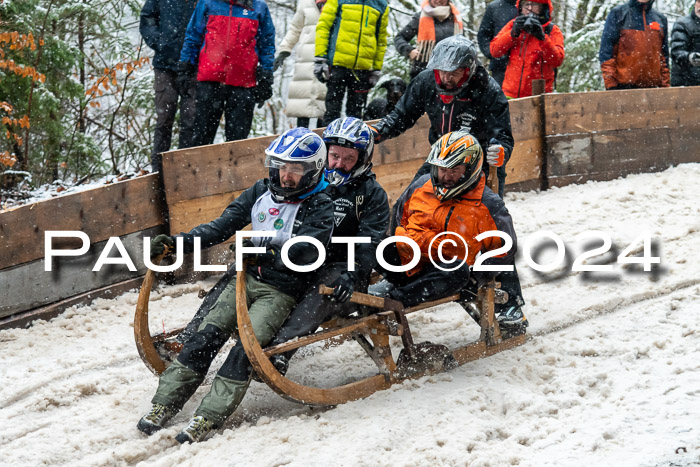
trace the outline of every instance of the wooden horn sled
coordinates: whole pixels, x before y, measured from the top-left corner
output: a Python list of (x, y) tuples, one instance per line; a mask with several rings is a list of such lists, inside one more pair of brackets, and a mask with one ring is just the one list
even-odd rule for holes
[[(528, 337), (524, 334), (509, 337), (502, 335), (494, 315), (495, 289), (499, 285), (493, 281), (479, 289), (476, 301), (470, 305), (477, 311), (481, 333), (479, 339), (467, 345), (453, 349), (427, 342), (415, 344), (406, 316), (414, 312), (459, 299), (459, 294), (404, 309), (397, 301), (355, 292), (349, 301), (378, 311), (365, 317), (335, 319), (322, 324), (322, 330), (290, 342), (263, 349), (254, 335), (244, 294), (246, 277), (244, 270), (237, 274), (237, 314), (239, 337), (255, 372), (272, 389), (285, 398), (308, 405), (329, 406), (363, 398), (404, 380), (447, 371), (455, 367), (523, 344)], [(377, 373), (350, 383), (330, 388), (309, 387), (294, 381), (279, 373), (268, 357), (322, 341), (336, 342), (355, 339), (377, 366)], [(151, 336), (148, 325), (148, 301), (155, 274), (149, 269), (139, 295), (134, 322), (134, 330), (138, 352), (147, 367), (158, 376), (169, 364), (166, 354), (172, 359), (181, 349), (181, 344), (173, 340), (182, 329)], [(399, 357), (394, 360), (389, 336), (400, 336), (401, 347)], [(333, 290), (322, 286), (319, 293), (328, 294)]]

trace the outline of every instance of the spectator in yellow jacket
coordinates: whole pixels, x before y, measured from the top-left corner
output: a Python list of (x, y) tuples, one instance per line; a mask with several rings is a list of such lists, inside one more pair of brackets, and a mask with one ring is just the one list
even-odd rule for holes
[(388, 5), (387, 0), (328, 0), (322, 11), (316, 28), (314, 72), (319, 81), (327, 83), (325, 122), (330, 122), (340, 117), (344, 97), (347, 89), (346, 115), (362, 119), (369, 89), (376, 85), (379, 78), (387, 45)]

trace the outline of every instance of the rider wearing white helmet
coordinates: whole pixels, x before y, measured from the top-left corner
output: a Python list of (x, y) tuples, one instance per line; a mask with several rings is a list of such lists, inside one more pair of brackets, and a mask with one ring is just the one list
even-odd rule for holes
[[(279, 253), (284, 242), (293, 237), (310, 236), (328, 246), (333, 228), (333, 203), (327, 192), (328, 182), (322, 177), (327, 152), (323, 139), (306, 128), (295, 128), (284, 133), (267, 147), (265, 164), (269, 169), (269, 179), (259, 180), (230, 204), (219, 218), (179, 235), (184, 239), (185, 252), (192, 251), (195, 237), (200, 237), (204, 248), (226, 241), (249, 223), (254, 231), (275, 231), (276, 237), (254, 238), (253, 244), (266, 247), (266, 253), (252, 256), (253, 264), (249, 264), (246, 290), (253, 329), (261, 345), (266, 345), (284, 321), (314, 277), (314, 272), (301, 273), (290, 270), (281, 261)], [(205, 300), (209, 305), (200, 310), (192, 321), (183, 350), (161, 376), (151, 412), (140, 419), (137, 428), (148, 435), (158, 430), (179, 411), (204, 380), (211, 363), (223, 345), (236, 330), (235, 265)], [(212, 429), (220, 426), (237, 408), (246, 392), (251, 374), (250, 364), (239, 341), (233, 348), (213, 380), (211, 388), (196, 410), (191, 421), (175, 438), (180, 442), (202, 441)], [(318, 256), (316, 248), (300, 241), (287, 250), (289, 258), (296, 266), (314, 263)], [(161, 235), (152, 240), (152, 253), (162, 253), (164, 244), (174, 245), (173, 237)]]

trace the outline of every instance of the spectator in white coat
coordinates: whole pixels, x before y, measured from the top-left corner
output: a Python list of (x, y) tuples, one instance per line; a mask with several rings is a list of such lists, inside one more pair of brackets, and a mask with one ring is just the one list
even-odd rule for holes
[(313, 73), (315, 50), (315, 29), (322, 9), (326, 0), (300, 0), (297, 6), (296, 12), (290, 24), (286, 34), (279, 48), (279, 52), (274, 62), (274, 70), (278, 69), (291, 54), (292, 49), (296, 46), (296, 58), (293, 78), (289, 88), (286, 112), (287, 117), (297, 117), (297, 126), (309, 128), (310, 118), (318, 118), (317, 127), (323, 126), (322, 119), (325, 109), (326, 86), (317, 80)]

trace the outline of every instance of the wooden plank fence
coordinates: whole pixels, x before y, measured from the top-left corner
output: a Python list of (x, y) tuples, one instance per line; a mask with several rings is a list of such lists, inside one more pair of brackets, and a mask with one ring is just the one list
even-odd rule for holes
[[(179, 233), (218, 216), (231, 201), (256, 180), (267, 175), (262, 163), (265, 148), (274, 137), (263, 137), (165, 153), (162, 186), (157, 175), (150, 175), (36, 203), (0, 213), (0, 284), (4, 291), (0, 304), (0, 327), (17, 323), (20, 317), (41, 315), (40, 310), (50, 310), (54, 314), (82, 297), (90, 298), (132, 285), (142, 272), (140, 237), (161, 232)], [(633, 173), (656, 171), (684, 162), (700, 162), (700, 87), (565, 94), (549, 94), (510, 101), (511, 119), (516, 146), (507, 169), (507, 190), (530, 190), (595, 180), (607, 180)], [(428, 121), (425, 117), (403, 136), (376, 145), (374, 172), (392, 200), (397, 198), (428, 154)], [(59, 261), (63, 277), (44, 271), (44, 234), (45, 230), (79, 230), (89, 234), (93, 255), (73, 260), (65, 258)], [(97, 275), (91, 271), (91, 265), (107, 239), (112, 236), (121, 236), (140, 271), (133, 273), (114, 267), (109, 274)], [(208, 263), (222, 263), (230, 260), (228, 249), (223, 245), (208, 250), (203, 259)]]

